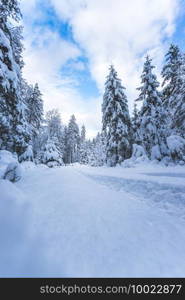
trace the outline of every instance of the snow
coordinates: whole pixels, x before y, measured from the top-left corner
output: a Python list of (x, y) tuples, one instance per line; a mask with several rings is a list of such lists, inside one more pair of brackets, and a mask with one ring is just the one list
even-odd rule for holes
[(15, 163), (17, 162), (17, 158), (13, 156), (11, 152), (4, 150), (0, 150), (0, 179), (3, 176), (6, 169), (8, 165), (8, 164)]
[(46, 259), (43, 259), (44, 255), (43, 251), (44, 245), (41, 237), (35, 234), (33, 236), (29, 228), (31, 221), (31, 208), (25, 194), (14, 184), (6, 180), (0, 180), (0, 231), (1, 243), (0, 250), (1, 248), (0, 263), (0, 277), (8, 277), (12, 276), (17, 277), (22, 277), (38, 275), (40, 271), (47, 275)]
[[(3, 215), (8, 227), (0, 226), (1, 230), (6, 228), (2, 242), (3, 247), (8, 250), (0, 260), (0, 276), (14, 276), (21, 273), (27, 276), (94, 277), (185, 277), (185, 237), (184, 233), (185, 219), (185, 166), (167, 167), (146, 163), (140, 164), (133, 168), (118, 167), (114, 168), (82, 166), (78, 164), (71, 166), (56, 168), (49, 168), (41, 166), (33, 166), (30, 162), (23, 165), (23, 179), (14, 185), (10, 182), (1, 180), (0, 190), (5, 189), (1, 196), (0, 205), (8, 203), (8, 207)], [(21, 205), (14, 207), (20, 198), (24, 198), (27, 208), (24, 213)], [(10, 255), (13, 263), (6, 265), (3, 261), (8, 261)], [(13, 224), (19, 227), (16, 235), (13, 230)], [(9, 197), (11, 197), (12, 209), (10, 206)], [(23, 251), (24, 259), (20, 260)], [(16, 244), (12, 236), (16, 237)], [(11, 237), (8, 245), (8, 237)], [(26, 212), (28, 209), (29, 217)], [(9, 231), (9, 223), (11, 227)]]

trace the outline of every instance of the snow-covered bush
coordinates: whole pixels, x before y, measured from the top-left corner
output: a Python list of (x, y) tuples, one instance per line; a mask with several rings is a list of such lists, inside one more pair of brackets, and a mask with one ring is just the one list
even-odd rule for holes
[(59, 166), (63, 165), (63, 161), (62, 159), (59, 151), (52, 140), (48, 140), (43, 150), (40, 154), (40, 162), (47, 165), (48, 167), (52, 167)]
[(149, 160), (144, 149), (141, 145), (133, 144), (133, 149), (132, 156), (131, 158), (124, 161), (121, 165), (122, 167), (126, 167), (127, 168), (129, 167), (133, 167), (137, 164), (144, 162), (148, 162)]
[(133, 146), (132, 157), (130, 158), (136, 159), (143, 156), (146, 156), (146, 153), (144, 149), (141, 145), (133, 144)]
[(167, 138), (167, 143), (169, 150), (170, 155), (173, 161), (177, 161), (183, 163), (181, 162), (185, 162), (185, 139), (177, 135), (172, 135)]
[(31, 145), (28, 145), (28, 146), (25, 152), (19, 157), (19, 161), (21, 162), (26, 161), (32, 161), (33, 163), (34, 159), (33, 154), (33, 150)]
[(3, 177), (5, 171), (8, 165), (8, 164), (12, 163), (16, 163), (17, 161), (17, 156), (12, 154), (11, 152), (4, 150), (0, 150), (0, 178)]
[(151, 152), (151, 160), (161, 160), (161, 153), (159, 147), (159, 145), (156, 145), (152, 147)]
[(13, 163), (9, 163), (7, 167), (3, 176), (3, 179), (6, 179), (12, 182), (16, 182), (20, 180), (21, 178), (21, 170), (20, 166), (18, 162), (11, 162)]

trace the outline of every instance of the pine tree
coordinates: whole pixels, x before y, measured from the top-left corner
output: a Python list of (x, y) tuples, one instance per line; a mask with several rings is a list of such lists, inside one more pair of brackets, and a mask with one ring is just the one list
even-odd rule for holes
[(181, 97), (183, 81), (182, 73), (183, 61), (181, 52), (178, 46), (171, 44), (169, 49), (166, 55), (165, 56), (165, 63), (163, 68), (161, 74), (163, 78), (162, 86), (163, 88), (162, 94), (162, 98), (166, 113), (166, 117), (167, 129), (168, 130), (167, 135), (171, 135), (171, 128), (173, 121), (174, 114), (177, 109), (178, 104)]
[(21, 16), (21, 13), (19, 5), (19, 1), (15, 0), (0, 0), (0, 6), (1, 18), (6, 22), (8, 21), (6, 20), (10, 17), (14, 19), (16, 21), (20, 20)]
[(18, 1), (0, 0), (0, 49), (1, 53), (0, 60), (0, 125), (1, 139), (0, 144), (2, 148), (13, 152), (17, 152), (18, 155), (22, 154), (25, 150), (30, 139), (28, 127), (25, 116), (26, 107), (22, 100), (21, 93), (21, 82), (22, 78), (21, 71), (23, 64), (21, 55), (22, 51), (21, 34), (21, 28), (16, 26), (12, 27), (11, 20), (12, 18), (17, 21), (19, 20), (21, 16)]
[(69, 163), (73, 163), (78, 161), (79, 160), (79, 156), (80, 140), (79, 128), (76, 122), (76, 119), (74, 115), (72, 115), (69, 122), (68, 127), (68, 133), (67, 150), (67, 162)]
[(36, 83), (34, 87), (33, 86), (29, 86), (27, 87), (28, 91), (27, 92), (27, 96), (25, 100), (27, 105), (27, 120), (31, 127), (32, 139), (33, 139), (37, 136), (43, 120), (43, 104), (42, 95), (39, 89), (39, 87), (37, 83)]
[(144, 148), (150, 159), (151, 158), (156, 158), (161, 159), (161, 157), (167, 153), (166, 141), (165, 134), (165, 116), (161, 96), (157, 89), (159, 86), (156, 76), (152, 72), (154, 67), (151, 63), (152, 61), (147, 55), (144, 65), (143, 72), (141, 76), (141, 85), (138, 89), (140, 92), (139, 99), (138, 97), (137, 101), (142, 101), (142, 107), (140, 113), (140, 120), (139, 135), (141, 139)]
[(81, 143), (85, 142), (86, 136), (86, 130), (85, 125), (82, 125), (80, 139), (81, 139)]
[(106, 154), (105, 149), (106, 151), (105, 144), (105, 138), (103, 134), (98, 133), (96, 137), (93, 141), (91, 145), (91, 153), (89, 159), (89, 164), (92, 166), (96, 166), (96, 167), (105, 165), (106, 159)]
[(176, 109), (174, 113), (172, 125), (171, 124), (172, 129), (172, 133), (180, 136), (185, 139), (185, 80), (182, 87), (182, 92), (178, 103)]
[(64, 138), (63, 127), (60, 114), (58, 110), (56, 109), (55, 109), (48, 111), (46, 114), (46, 122), (48, 130), (48, 135), (50, 139), (55, 140), (55, 144), (59, 150), (62, 155), (64, 154)]
[(114, 166), (118, 163), (120, 163), (131, 156), (131, 123), (128, 108), (127, 99), (123, 89), (125, 89), (121, 84), (121, 80), (117, 78), (117, 73), (112, 65), (105, 85), (105, 91), (103, 99), (102, 111), (103, 115), (102, 121), (103, 125), (103, 131), (106, 136), (106, 161), (109, 166)]
[(54, 141), (50, 139), (49, 138), (43, 150), (40, 155), (40, 160), (44, 165), (45, 163), (48, 167), (52, 167), (59, 166), (63, 165), (63, 161), (59, 150), (56, 146)]
[(80, 137), (80, 141), (79, 156), (79, 163), (82, 164), (88, 164), (88, 153), (87, 149), (86, 134), (86, 130), (84, 125), (82, 125)]
[(33, 163), (34, 159), (33, 151), (31, 143), (30, 146), (29, 144), (26, 150), (19, 158), (19, 160), (20, 162), (25, 161), (32, 161)]
[(66, 126), (64, 126), (63, 133), (63, 158), (64, 164), (68, 164), (69, 163), (68, 160), (68, 151), (67, 153), (68, 145), (68, 127)]
[(131, 121), (132, 121), (133, 137), (133, 143), (136, 144), (140, 144), (141, 142), (139, 136), (139, 121), (140, 117), (139, 116), (139, 112), (137, 108), (137, 104), (135, 102), (134, 104), (133, 115)]

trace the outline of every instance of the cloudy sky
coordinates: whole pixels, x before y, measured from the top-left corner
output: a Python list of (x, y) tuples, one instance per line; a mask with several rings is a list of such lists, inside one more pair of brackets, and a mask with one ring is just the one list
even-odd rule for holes
[(107, 74), (109, 65), (113, 63), (123, 84), (126, 88), (130, 111), (137, 94), (136, 88), (140, 83), (140, 76), (144, 59), (148, 52), (153, 59), (160, 80), (160, 70), (164, 55), (171, 42), (177, 43), (184, 51), (185, 25), (185, 0), (179, 0), (63, 0), (21, 0), (21, 5), (23, 16), (25, 45), (24, 57), (25, 63), (24, 76), (30, 84), (38, 82), (43, 95), (45, 110), (56, 108), (60, 110), (63, 122), (67, 123), (70, 115), (74, 113), (80, 125), (85, 124), (89, 138), (94, 136), (101, 127), (101, 107), (105, 78)]

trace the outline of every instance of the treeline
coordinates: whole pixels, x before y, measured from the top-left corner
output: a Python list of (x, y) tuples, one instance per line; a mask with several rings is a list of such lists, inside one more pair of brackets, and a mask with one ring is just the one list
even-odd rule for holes
[[(105, 164), (109, 166), (115, 166), (131, 158), (138, 148), (141, 154), (145, 153), (147, 159), (162, 161), (166, 164), (172, 162), (184, 164), (185, 160), (185, 56), (176, 45), (171, 45), (165, 57), (164, 64), (161, 74), (163, 79), (161, 87), (153, 71), (152, 61), (147, 55), (141, 78), (141, 85), (138, 89), (138, 97), (135, 102), (132, 118), (129, 113), (127, 97), (123, 86), (113, 66), (110, 67), (110, 71), (106, 81), (102, 107), (102, 131), (92, 140), (86, 139), (86, 130), (84, 124), (80, 130), (74, 115), (72, 115), (67, 126), (62, 123), (60, 113), (55, 109), (48, 111), (44, 117), (42, 96), (37, 83), (33, 86), (27, 83), (22, 76), (22, 71), (24, 64), (22, 56), (22, 27), (14, 25), (21, 19), (21, 14), (17, 0), (0, 0), (0, 150), (6, 150), (16, 154), (20, 162), (28, 160), (53, 166), (73, 163), (77, 162), (94, 166), (101, 166)], [(140, 101), (142, 107), (138, 110), (137, 105)]]
[[(162, 161), (166, 164), (172, 162), (184, 164), (185, 160), (185, 55), (180, 50), (178, 46), (172, 44), (169, 49), (165, 57), (164, 63), (161, 74), (163, 79), (161, 87), (153, 70), (155, 68), (152, 63), (152, 59), (147, 55), (141, 76), (141, 86), (136, 89), (140, 92), (135, 102), (132, 119), (129, 114), (127, 98), (125, 94), (125, 89), (122, 85), (113, 66), (110, 67), (110, 72), (107, 78), (102, 108), (103, 116), (103, 131), (105, 138), (105, 150), (106, 156), (105, 161), (110, 166), (114, 166), (119, 163), (122, 163), (125, 159), (129, 159), (136, 150), (138, 144), (138, 148), (141, 153), (146, 155), (148, 159)], [(141, 107), (139, 111), (137, 108), (137, 103), (141, 102)]]

